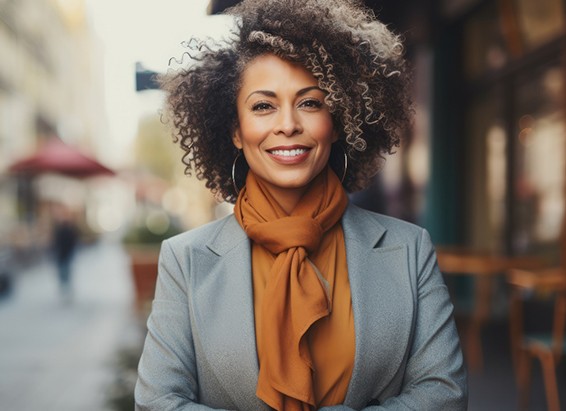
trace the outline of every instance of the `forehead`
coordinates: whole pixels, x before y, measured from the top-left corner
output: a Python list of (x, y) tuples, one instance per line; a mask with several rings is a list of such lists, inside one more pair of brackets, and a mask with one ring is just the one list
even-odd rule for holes
[(317, 85), (317, 81), (314, 77), (311, 72), (301, 65), (281, 58), (273, 54), (263, 54), (251, 60), (245, 67), (242, 73), (242, 89), (254, 88), (277, 87), (301, 87)]

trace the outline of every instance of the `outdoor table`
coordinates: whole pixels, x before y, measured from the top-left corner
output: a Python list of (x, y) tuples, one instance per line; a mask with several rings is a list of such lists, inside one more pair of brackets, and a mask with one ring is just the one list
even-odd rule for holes
[(481, 341), (481, 329), (489, 319), (495, 279), (502, 277), (510, 268), (521, 268), (526, 269), (542, 267), (543, 263), (540, 258), (529, 256), (516, 256), (512, 257), (468, 248), (437, 247), (437, 257), (440, 270), (444, 275), (465, 275), (474, 277), (474, 287), (472, 299), (472, 308), (467, 325), (463, 331), (463, 335), (461, 336), (464, 354), (470, 371), (472, 372), (481, 370), (483, 366), (483, 353)]

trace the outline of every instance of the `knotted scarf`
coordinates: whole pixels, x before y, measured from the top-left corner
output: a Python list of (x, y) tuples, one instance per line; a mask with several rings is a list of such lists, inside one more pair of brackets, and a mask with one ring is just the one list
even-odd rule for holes
[[(281, 411), (309, 411), (314, 409), (315, 401), (313, 390), (313, 363), (306, 334), (312, 324), (331, 313), (331, 301), (325, 280), (308, 256), (317, 250), (324, 234), (339, 222), (348, 203), (348, 199), (338, 178), (331, 169), (327, 168), (313, 180), (309, 188), (290, 215), (285, 212), (269, 191), (267, 186), (250, 171), (247, 177), (245, 186), (240, 193), (234, 209), (237, 220), (251, 239), (275, 256), (265, 288), (261, 309), (261, 334), (256, 337), (262, 353), (256, 395), (274, 409)], [(345, 247), (344, 242), (337, 242), (339, 247)], [(253, 254), (252, 258), (261, 258)]]

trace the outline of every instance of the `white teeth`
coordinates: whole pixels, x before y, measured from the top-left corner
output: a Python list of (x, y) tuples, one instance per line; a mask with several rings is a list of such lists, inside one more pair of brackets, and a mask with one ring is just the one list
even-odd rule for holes
[(278, 156), (291, 157), (298, 156), (307, 152), (307, 149), (294, 149), (290, 150), (272, 150), (271, 153)]

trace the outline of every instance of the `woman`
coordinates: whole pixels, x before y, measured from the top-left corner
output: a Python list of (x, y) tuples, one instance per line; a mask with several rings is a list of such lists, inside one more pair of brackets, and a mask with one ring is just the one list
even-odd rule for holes
[(230, 12), (237, 17), (239, 27), (234, 37), (221, 44), (189, 43), (192, 64), (163, 78), (171, 121), (185, 154), (184, 163), (220, 197), (235, 204), (233, 215), (163, 242), (160, 260), (159, 278), (136, 388), (136, 405), (138, 410), (207, 409), (276, 410), (462, 410), (466, 408), (466, 377), (448, 295), (427, 233), (419, 227), (350, 206), (346, 192), (363, 188), (378, 169), (382, 154), (391, 152), (410, 117), (405, 64), (399, 39), (353, 0), (245, 0)]

